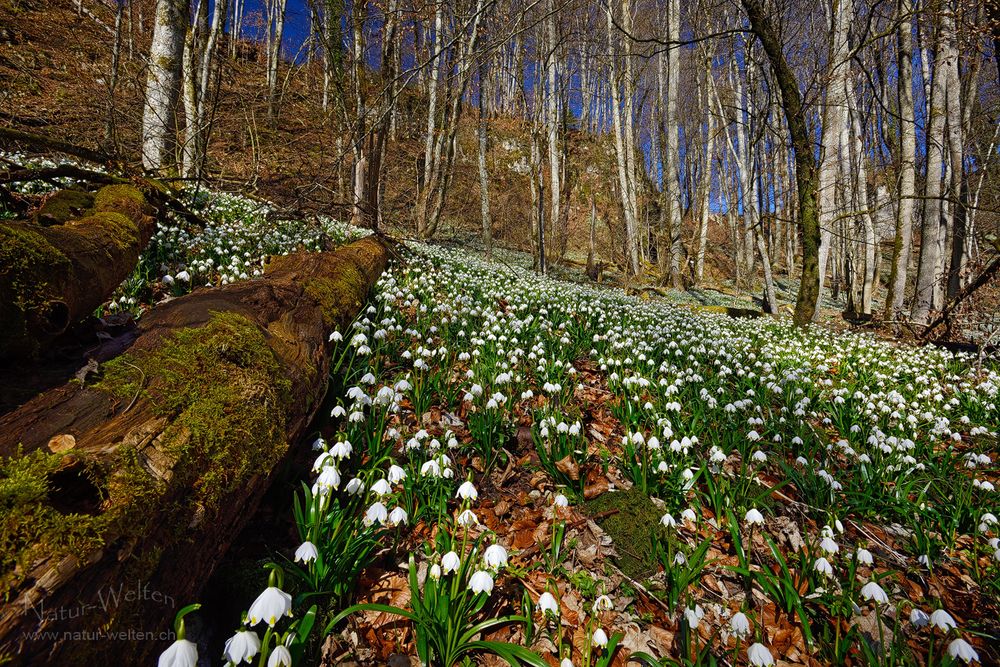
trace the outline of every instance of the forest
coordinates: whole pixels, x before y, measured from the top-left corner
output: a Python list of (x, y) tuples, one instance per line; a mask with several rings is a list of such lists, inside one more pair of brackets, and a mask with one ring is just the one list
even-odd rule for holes
[(570, 667), (769, 665), (1000, 665), (1000, 356), (1000, 1), (986, 0), (0, 0), (0, 664), (25, 665), (526, 665)]

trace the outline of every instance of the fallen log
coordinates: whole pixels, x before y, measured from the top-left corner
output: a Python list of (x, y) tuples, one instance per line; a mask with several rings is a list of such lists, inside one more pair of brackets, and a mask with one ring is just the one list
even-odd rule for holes
[(179, 608), (195, 598), (232, 541), (249, 520), (290, 446), (301, 439), (323, 401), (329, 370), (331, 330), (347, 328), (388, 261), (385, 243), (371, 236), (334, 251), (275, 258), (262, 278), (213, 289), (202, 289), (153, 309), (143, 320), (128, 351), (103, 365), (99, 382), (85, 387), (73, 382), (44, 393), (0, 419), (0, 565), (0, 662), (9, 657), (17, 664), (152, 664), (166, 643), (141, 634), (162, 631)]
[(0, 222), (0, 357), (11, 357), (35, 353), (40, 345), (61, 333), (72, 323), (91, 313), (129, 276), (155, 229), (155, 220), (143, 194), (131, 185), (120, 184), (103, 187), (94, 194), (78, 190), (64, 190), (53, 195), (31, 221)]

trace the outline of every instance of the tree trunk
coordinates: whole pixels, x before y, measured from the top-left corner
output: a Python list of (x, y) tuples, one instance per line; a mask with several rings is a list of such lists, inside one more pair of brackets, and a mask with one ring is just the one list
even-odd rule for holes
[(929, 118), (926, 139), (927, 170), (924, 203), (924, 213), (921, 229), (921, 242), (916, 283), (916, 290), (911, 316), (915, 322), (926, 323), (931, 310), (940, 306), (940, 302), (936, 300), (940, 278), (939, 268), (942, 257), (943, 230), (942, 222), (945, 218), (942, 205), (943, 192), (942, 179), (944, 168), (944, 152), (946, 112), (945, 108), (947, 91), (944, 58), (944, 24), (947, 19), (942, 14), (936, 42), (935, 64), (929, 108)]
[(479, 71), (480, 86), (478, 130), (478, 165), (480, 185), (480, 198), (482, 233), (482, 240), (487, 256), (492, 254), (492, 228), (489, 199), (489, 179), (487, 168), (488, 129), (485, 114), (484, 94), (483, 85), (486, 68), (485, 62), (480, 64)]
[(40, 345), (66, 330), (68, 326), (93, 312), (129, 276), (155, 229), (155, 221), (141, 193), (129, 185), (111, 185), (103, 188), (94, 195), (78, 191), (63, 191), (50, 199), (33, 222), (0, 222), (0, 323), (0, 357), (35, 353)]
[[(274, 259), (263, 278), (196, 292), (158, 307), (143, 319), (128, 352), (103, 364), (103, 378), (95, 385), (68, 384), (46, 392), (0, 419), (0, 453), (49, 492), (21, 499), (13, 534), (16, 551), (5, 556), (19, 564), (2, 577), (5, 604), (0, 607), (0, 650), (26, 664), (95, 665), (107, 662), (107, 642), (73, 641), (73, 633), (135, 632), (138, 638), (114, 642), (116, 664), (151, 664), (165, 644), (141, 636), (165, 628), (180, 607), (196, 597), (229, 546), (249, 520), (289, 450), (300, 441), (321, 406), (329, 371), (331, 330), (346, 331), (387, 262), (387, 250), (379, 239), (370, 237), (332, 252), (293, 255)], [(100, 604), (117, 590), (132, 594), (137, 587), (147, 595), (121, 595), (111, 604)], [(33, 642), (35, 632), (51, 632), (57, 639)], [(59, 614), (70, 609), (87, 613)]]
[(185, 31), (188, 20), (187, 12), (188, 0), (157, 0), (153, 37), (151, 44), (142, 126), (142, 160), (144, 168), (151, 171), (171, 171), (174, 167), (172, 146), (174, 142), (175, 112), (181, 78)]
[(897, 33), (898, 53), (897, 59), (898, 69), (897, 87), (898, 95), (899, 137), (899, 174), (898, 197), (895, 225), (895, 233), (889, 289), (886, 301), (886, 319), (895, 320), (903, 309), (908, 270), (912, 248), (912, 220), (914, 212), (915, 180), (916, 159), (915, 154), (916, 132), (914, 114), (912, 58), (912, 0), (899, 0), (897, 11), (900, 23)]
[[(832, 0), (832, 27), (829, 54), (829, 82), (823, 109), (822, 140), (823, 154), (819, 169), (818, 198), (818, 213), (821, 238), (819, 252), (819, 290), (821, 294), (824, 286), (834, 227), (838, 218), (838, 195), (842, 181), (847, 171), (845, 167), (848, 148), (844, 140), (848, 130), (848, 87), (850, 75), (850, 45), (848, 39), (850, 25), (854, 15), (853, 0)], [(819, 316), (818, 303), (814, 318)]]
[(803, 327), (811, 321), (816, 311), (819, 299), (819, 267), (818, 262), (820, 235), (816, 199), (817, 179), (815, 158), (812, 151), (812, 143), (806, 120), (801, 94), (794, 72), (784, 56), (782, 45), (760, 0), (741, 0), (750, 20), (752, 31), (760, 41), (771, 64), (781, 95), (782, 105), (789, 131), (795, 158), (799, 216), (799, 225), (802, 234), (803, 256), (801, 281), (794, 313), (794, 323)]

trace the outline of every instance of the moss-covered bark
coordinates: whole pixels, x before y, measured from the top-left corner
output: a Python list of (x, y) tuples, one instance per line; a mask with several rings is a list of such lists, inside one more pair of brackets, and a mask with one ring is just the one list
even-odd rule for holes
[(155, 224), (143, 195), (131, 185), (111, 185), (103, 188), (94, 195), (77, 191), (64, 191), (51, 197), (31, 221), (0, 222), (0, 358), (36, 353), (40, 344), (64, 331), (69, 324), (83, 318), (99, 306), (130, 273), (153, 233)]
[[(366, 239), (332, 252), (294, 255), (273, 261), (263, 278), (195, 292), (158, 307), (143, 318), (137, 338), (126, 353), (102, 366), (100, 382), (86, 387), (70, 384), (45, 393), (0, 419), (0, 507), (3, 511), (4, 576), (0, 581), (0, 660), (7, 654), (23, 664), (102, 664), (110, 645), (100, 642), (34, 642), (30, 633), (41, 631), (76, 632), (103, 630), (158, 631), (166, 627), (177, 609), (194, 598), (249, 517), (289, 448), (304, 434), (325, 393), (330, 357), (329, 331), (348, 327), (386, 263), (386, 249), (379, 240)], [(139, 584), (173, 600), (173, 607), (142, 599), (102, 606), (99, 599), (115, 586)], [(152, 641), (114, 642), (116, 663), (148, 664), (163, 646)], [(69, 607), (92, 604), (90, 613), (70, 618), (39, 616), (32, 610)]]

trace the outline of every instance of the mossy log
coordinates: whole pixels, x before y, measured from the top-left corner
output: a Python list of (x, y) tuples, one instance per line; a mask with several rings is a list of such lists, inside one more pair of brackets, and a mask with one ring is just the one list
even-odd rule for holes
[[(73, 382), (42, 394), (0, 419), (0, 651), (0, 664), (6, 656), (21, 664), (152, 664), (167, 642), (144, 639), (140, 633), (166, 630), (178, 608), (192, 601), (254, 511), (291, 445), (302, 439), (325, 395), (331, 351), (330, 332), (348, 328), (388, 261), (383, 241), (370, 237), (329, 252), (293, 255), (272, 260), (262, 278), (213, 289), (202, 289), (158, 307), (143, 318), (129, 350), (101, 366), (100, 380), (85, 387)], [(92, 641), (77, 641), (99, 631), (135, 634)]]
[(61, 333), (71, 324), (89, 315), (128, 277), (155, 230), (155, 220), (143, 194), (130, 184), (104, 186), (94, 194), (78, 190), (65, 190), (52, 195), (30, 221), (0, 222), (0, 357), (7, 358), (34, 353), (40, 345)]

